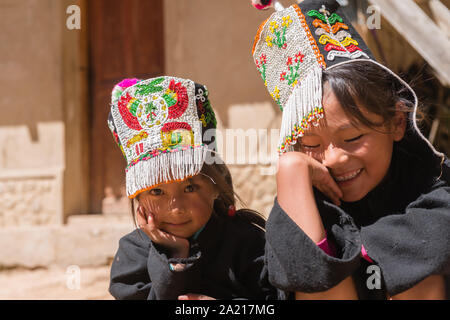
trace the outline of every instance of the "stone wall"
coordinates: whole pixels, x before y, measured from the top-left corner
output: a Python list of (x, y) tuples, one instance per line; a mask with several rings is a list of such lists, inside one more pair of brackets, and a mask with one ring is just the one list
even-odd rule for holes
[(63, 226), (58, 225), (50, 226), (24, 226), (0, 228), (0, 250), (2, 254), (0, 258), (0, 270), (18, 267), (27, 268), (37, 268), (55, 265), (63, 267), (74, 265), (79, 267), (105, 265), (111, 262), (118, 248), (120, 238), (134, 229), (133, 221), (128, 217), (121, 218), (117, 217), (105, 217), (101, 215), (78, 215), (69, 217), (67, 224)]
[(228, 114), (229, 126), (225, 128), (220, 122), (218, 128), (224, 135), (224, 144), (219, 149), (223, 155), (225, 163), (229, 166), (233, 179), (235, 191), (242, 199), (246, 207), (256, 210), (268, 217), (276, 192), (275, 174), (277, 157), (277, 146), (279, 134), (279, 126), (281, 122), (281, 114), (271, 102), (261, 103), (234, 104), (229, 107)]
[(37, 141), (33, 141), (26, 126), (0, 126), (0, 226), (39, 225), (48, 225), (61, 224), (63, 217), (63, 207), (62, 203), (63, 189), (64, 151), (64, 126), (60, 123), (38, 123), (37, 128)]
[(66, 9), (69, 4), (82, 4), (83, 0), (4, 0), (1, 5), (0, 16), (0, 40), (5, 50), (0, 50), (0, 86), (1, 90), (0, 105), (0, 225), (38, 225), (63, 223), (69, 214), (85, 212), (88, 198), (87, 168), (84, 159), (87, 155), (85, 147), (88, 143), (86, 139), (86, 112), (81, 104), (86, 93), (81, 90), (80, 80), (84, 80), (79, 74), (87, 71), (83, 67), (80, 50), (85, 51), (81, 41), (83, 31), (69, 31), (66, 27)]
[(11, 226), (50, 225), (57, 224), (61, 224), (62, 210), (61, 202), (62, 190), (62, 173), (57, 171), (44, 173), (40, 170), (37, 172), (22, 172), (15, 174), (3, 175), (0, 178), (0, 227)]
[(0, 99), (0, 226), (57, 224), (62, 222), (62, 173), (64, 169), (64, 132), (61, 79), (62, 69), (62, 28), (55, 27), (55, 20), (58, 21), (60, 7), (56, 2), (47, 0), (20, 0), (18, 1), (3, 1), (0, 13), (0, 40), (5, 50), (0, 50), (0, 86), (3, 90)]

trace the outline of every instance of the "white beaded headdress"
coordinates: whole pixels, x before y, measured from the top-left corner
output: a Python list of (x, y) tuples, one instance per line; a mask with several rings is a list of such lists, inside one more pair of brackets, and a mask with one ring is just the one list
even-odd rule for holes
[(206, 87), (189, 80), (166, 76), (146, 80), (126, 79), (115, 86), (112, 92), (111, 110), (108, 121), (108, 125), (115, 139), (127, 161), (126, 174), (126, 188), (128, 197), (133, 198), (142, 192), (150, 189), (161, 183), (182, 180), (200, 173), (208, 151), (215, 151), (215, 142), (207, 144), (203, 141), (203, 133), (209, 129), (215, 130), (216, 124), (215, 116), (208, 99), (208, 92)]

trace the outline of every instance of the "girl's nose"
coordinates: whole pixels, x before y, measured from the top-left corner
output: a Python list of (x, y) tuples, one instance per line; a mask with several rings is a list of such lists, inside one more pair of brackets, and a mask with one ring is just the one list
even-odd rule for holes
[(343, 149), (336, 147), (331, 144), (326, 148), (324, 152), (322, 164), (327, 167), (331, 168), (335, 168), (343, 164), (347, 161), (349, 157), (347, 153)]
[(185, 210), (183, 198), (182, 200), (181, 197), (179, 197), (173, 196), (175, 197), (171, 197), (168, 204), (169, 211), (170, 211), (173, 213), (183, 213)]

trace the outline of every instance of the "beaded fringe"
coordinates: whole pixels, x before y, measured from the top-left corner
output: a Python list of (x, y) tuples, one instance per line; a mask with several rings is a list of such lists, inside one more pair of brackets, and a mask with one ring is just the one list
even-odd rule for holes
[(141, 161), (128, 168), (126, 172), (126, 176), (127, 196), (132, 199), (142, 192), (148, 190), (157, 185), (169, 181), (179, 181), (198, 174), (201, 170), (207, 154), (208, 149), (206, 145), (197, 148), (182, 150), (174, 150), (173, 152), (160, 154), (156, 157), (147, 160)]
[(296, 85), (283, 108), (282, 120), (282, 124), (280, 132), (279, 150), (280, 154), (289, 151), (293, 151), (293, 147), (299, 137), (303, 136), (303, 131), (309, 127), (310, 123), (317, 125), (317, 121), (323, 117), (323, 113), (316, 110), (323, 110), (322, 103), (322, 68), (317, 64), (301, 82)]

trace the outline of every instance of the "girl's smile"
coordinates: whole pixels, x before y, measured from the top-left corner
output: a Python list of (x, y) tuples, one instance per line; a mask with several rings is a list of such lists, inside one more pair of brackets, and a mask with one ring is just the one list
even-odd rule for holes
[(356, 170), (343, 174), (333, 174), (332, 172), (332, 176), (336, 182), (337, 182), (340, 187), (344, 187), (350, 185), (353, 181), (359, 177), (363, 170), (363, 168), (359, 168), (361, 169)]

